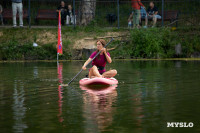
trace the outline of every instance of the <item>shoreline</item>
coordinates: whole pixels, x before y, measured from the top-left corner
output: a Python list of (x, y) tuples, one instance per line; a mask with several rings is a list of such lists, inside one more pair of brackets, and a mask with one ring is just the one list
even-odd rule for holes
[[(90, 27), (73, 30), (70, 28), (63, 28), (62, 33), (63, 55), (58, 58), (61, 60), (68, 61), (77, 60), (79, 61), (86, 60), (95, 48), (95, 43), (98, 38), (103, 38), (108, 42), (110, 37), (116, 37), (114, 41), (109, 45), (108, 49), (114, 60), (199, 60), (200, 54), (200, 33), (198, 28), (194, 30), (192, 29), (182, 29), (172, 30), (169, 28), (164, 28), (162, 29), (158, 28), (152, 29), (130, 30), (100, 29), (93, 29)], [(38, 61), (56, 61), (57, 43), (57, 29), (49, 29), (34, 29), (30, 30), (26, 29), (3, 29), (0, 33), (0, 62), (11, 62), (15, 61), (19, 62)], [(38, 46), (32, 46), (35, 42)], [(194, 35), (189, 33), (196, 33)]]
[[(113, 59), (113, 61), (200, 61), (200, 58), (167, 58), (165, 59)], [(6, 61), (0, 61), (0, 63), (13, 63), (17, 62), (15, 63), (24, 62), (57, 62), (57, 60), (8, 60)], [(85, 60), (59, 60), (59, 62), (83, 62), (87, 60)]]

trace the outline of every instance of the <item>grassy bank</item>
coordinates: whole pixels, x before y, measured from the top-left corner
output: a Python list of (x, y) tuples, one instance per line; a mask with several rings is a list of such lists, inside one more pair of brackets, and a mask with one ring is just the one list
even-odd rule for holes
[[(0, 60), (51, 60), (56, 59), (57, 45), (57, 28), (31, 29), (16, 29), (9, 28), (5, 29), (1, 29), (0, 34)], [(63, 27), (62, 30), (63, 53), (63, 55), (59, 58), (64, 60), (67, 59), (71, 59), (72, 55), (72, 50), (73, 45), (77, 39), (80, 39), (86, 37), (94, 37), (100, 36), (107, 32), (108, 32), (108, 30), (104, 30), (92, 28), (78, 28), (74, 30), (70, 27)], [(38, 47), (33, 47), (34, 42), (38, 44)]]
[[(130, 37), (127, 38), (123, 43), (119, 41), (111, 45), (116, 45), (118, 44), (117, 50), (110, 51), (115, 58), (149, 58), (153, 59), (168, 58), (188, 58), (193, 57), (199, 54), (200, 52), (200, 34), (199, 29), (179, 29), (175, 30), (175, 31), (170, 28), (153, 28), (151, 29), (146, 29), (134, 30), (130, 31)], [(182, 53), (177, 53), (175, 49), (177, 45), (177, 44), (181, 44), (181, 49), (179, 46), (179, 51)]]
[[(186, 29), (182, 29), (172, 30), (168, 28), (164, 29), (160, 28), (133, 30), (129, 31), (130, 30), (105, 29), (99, 28), (90, 26), (92, 27), (78, 28), (74, 31), (72, 28), (62, 27), (63, 55), (59, 58), (63, 60), (69, 59), (68, 60), (72, 59), (73, 53), (73, 46), (75, 41), (85, 37), (96, 38), (100, 36), (104, 36), (111, 32), (119, 33), (123, 32), (127, 32), (127, 36), (121, 39), (116, 38), (114, 42), (108, 47), (116, 49), (110, 51), (113, 57), (116, 58), (128, 59), (133, 58), (148, 58), (152, 59), (169, 58), (173, 58), (182, 57), (180, 58), (192, 57), (194, 53), (200, 53), (200, 38), (199, 29), (192, 29), (194, 28)], [(53, 29), (2, 29), (0, 32), (0, 60), (55, 60), (56, 58), (57, 32), (57, 28)], [(181, 54), (177, 55), (175, 51), (175, 46), (180, 43), (182, 47)], [(37, 43), (39, 47), (33, 47), (33, 42)]]

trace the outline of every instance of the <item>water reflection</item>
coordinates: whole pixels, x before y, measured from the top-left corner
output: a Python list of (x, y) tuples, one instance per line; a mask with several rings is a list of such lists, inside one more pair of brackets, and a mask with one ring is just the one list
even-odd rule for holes
[(83, 116), (85, 120), (84, 122), (85, 124), (85, 132), (86, 132), (107, 131), (109, 126), (112, 124), (113, 120), (114, 113), (115, 111), (115, 107), (113, 107), (113, 104), (114, 102), (115, 104), (117, 95), (116, 86), (111, 86), (104, 88), (99, 88), (97, 91), (97, 89), (92, 87), (90, 88), (82, 86), (79, 87), (83, 90), (84, 90), (83, 97)]
[(61, 100), (63, 99), (62, 92), (63, 94), (62, 90), (62, 86), (60, 84), (58, 87), (58, 94), (59, 100), (58, 101), (59, 113), (58, 114), (59, 122), (63, 122), (64, 120), (62, 116), (62, 105), (63, 101)]
[(22, 120), (25, 118), (26, 111), (27, 109), (24, 104), (25, 99), (24, 95), (25, 91), (24, 90), (24, 86), (22, 81), (19, 81), (15, 80), (14, 85), (14, 89), (13, 98), (14, 102), (12, 107), (13, 111), (13, 117), (15, 121), (13, 126), (14, 132), (24, 132), (24, 128), (25, 129), (27, 128), (27, 124)]
[(177, 68), (181, 68), (182, 62), (180, 61), (176, 61), (175, 64), (176, 69)]
[[(62, 116), (62, 106), (63, 100), (62, 102), (63, 97), (62, 94), (63, 92), (62, 87), (60, 84), (58, 87), (58, 99), (59, 97), (58, 101), (58, 105), (59, 109), (58, 108), (59, 111), (58, 116), (59, 122), (63, 122), (64, 120)], [(57, 63), (57, 66), (58, 80), (61, 85), (63, 82), (62, 69), (63, 71), (63, 64), (61, 63)]]
[(61, 63), (57, 63), (57, 67), (58, 79), (59, 83), (62, 84), (63, 82), (63, 77), (62, 73), (63, 69), (63, 64)]
[(36, 66), (34, 66), (33, 71), (33, 75), (34, 79), (38, 78), (38, 67)]
[(133, 99), (134, 97), (133, 101), (134, 103), (133, 107), (134, 105), (133, 110), (133, 117), (136, 118), (136, 124), (137, 130), (141, 132), (142, 130), (142, 120), (144, 117), (142, 103), (142, 95), (140, 94), (133, 94)]

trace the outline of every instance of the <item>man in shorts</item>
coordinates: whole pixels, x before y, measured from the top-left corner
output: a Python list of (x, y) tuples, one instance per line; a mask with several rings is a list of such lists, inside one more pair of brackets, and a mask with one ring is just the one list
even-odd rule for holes
[(149, 5), (149, 7), (147, 11), (147, 13), (148, 19), (152, 19), (153, 21), (153, 26), (151, 27), (155, 27), (157, 22), (157, 19), (161, 19), (161, 17), (158, 13), (158, 9), (155, 5), (153, 1), (151, 1)]

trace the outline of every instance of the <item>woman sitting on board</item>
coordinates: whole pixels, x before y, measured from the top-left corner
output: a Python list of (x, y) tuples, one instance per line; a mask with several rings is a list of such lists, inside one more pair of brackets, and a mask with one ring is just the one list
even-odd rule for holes
[(115, 70), (111, 70), (107, 71), (105, 70), (106, 62), (111, 63), (112, 61), (112, 60), (109, 53), (107, 52), (106, 48), (103, 47), (106, 45), (106, 41), (102, 39), (101, 39), (97, 41), (97, 51), (93, 52), (89, 58), (84, 64), (82, 67), (83, 70), (86, 70), (86, 67), (85, 67), (95, 56), (100, 50), (102, 52), (92, 61), (92, 65), (93, 67), (89, 69), (89, 78), (97, 77), (102, 78), (109, 78), (114, 77), (117, 73), (117, 71)]

